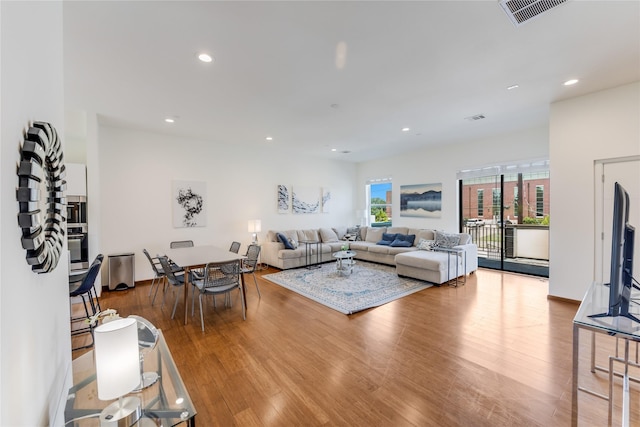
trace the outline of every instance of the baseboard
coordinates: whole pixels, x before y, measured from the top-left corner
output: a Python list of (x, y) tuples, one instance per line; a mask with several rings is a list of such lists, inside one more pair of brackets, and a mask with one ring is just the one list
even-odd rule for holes
[(547, 295), (547, 299), (549, 300), (553, 300), (561, 302), (571, 303), (572, 304), (578, 305), (582, 302), (581, 301), (552, 295)]

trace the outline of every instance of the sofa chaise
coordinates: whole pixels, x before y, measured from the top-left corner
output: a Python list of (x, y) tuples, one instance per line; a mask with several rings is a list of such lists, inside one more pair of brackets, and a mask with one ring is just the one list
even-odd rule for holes
[[(313, 262), (323, 263), (336, 260), (331, 255), (347, 246), (356, 253), (355, 259), (391, 265), (396, 267), (397, 274), (437, 284), (441, 284), (464, 274), (471, 274), (477, 270), (477, 248), (468, 233), (448, 233), (427, 229), (416, 229), (404, 227), (360, 227), (354, 230), (345, 227), (277, 231), (269, 230), (261, 250), (261, 262), (280, 269), (288, 269), (306, 266), (308, 250)], [(439, 250), (443, 246), (448, 247), (460, 252), (460, 256)], [(303, 241), (319, 242), (307, 247)], [(283, 240), (287, 242), (287, 249)]]

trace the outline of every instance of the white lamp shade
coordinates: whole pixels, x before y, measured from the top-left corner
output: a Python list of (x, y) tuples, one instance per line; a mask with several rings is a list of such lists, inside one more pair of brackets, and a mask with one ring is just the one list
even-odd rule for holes
[(248, 223), (248, 232), (255, 233), (261, 232), (261, 220), (249, 220)]
[(94, 330), (95, 342), (95, 359), (98, 396), (99, 400), (110, 400), (118, 398), (130, 392), (140, 384), (140, 364), (138, 342), (137, 320), (130, 318), (124, 318), (101, 324)]

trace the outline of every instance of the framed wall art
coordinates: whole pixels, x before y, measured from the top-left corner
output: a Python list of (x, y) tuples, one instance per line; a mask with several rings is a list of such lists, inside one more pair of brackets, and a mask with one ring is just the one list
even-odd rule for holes
[(441, 218), (442, 196), (442, 183), (436, 183), (434, 184), (400, 185), (400, 217), (406, 217)]
[(288, 185), (277, 185), (277, 207), (278, 213), (290, 213), (291, 198), (291, 194)]
[(321, 200), (321, 189), (318, 187), (294, 187), (292, 190), (292, 205), (293, 213), (299, 214), (318, 213), (320, 212)]
[(172, 200), (173, 226), (177, 228), (194, 227), (201, 227), (206, 226), (206, 183), (197, 181), (172, 181)]

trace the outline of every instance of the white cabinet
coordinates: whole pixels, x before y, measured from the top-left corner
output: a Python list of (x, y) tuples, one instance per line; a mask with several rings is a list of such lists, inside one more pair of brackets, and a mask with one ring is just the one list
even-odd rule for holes
[(68, 163), (65, 165), (66, 169), (66, 175), (67, 187), (66, 196), (87, 196), (86, 173), (86, 166), (83, 164)]

